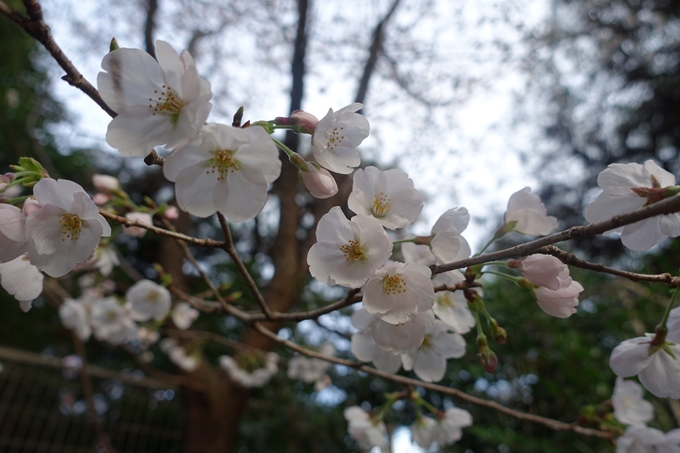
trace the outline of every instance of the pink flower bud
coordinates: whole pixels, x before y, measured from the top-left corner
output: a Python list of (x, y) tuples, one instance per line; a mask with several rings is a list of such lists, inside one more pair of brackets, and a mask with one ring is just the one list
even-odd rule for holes
[[(144, 224), (153, 225), (152, 218), (150, 214), (146, 213), (136, 212), (126, 214), (126, 220), (137, 221)], [(145, 228), (133, 226), (129, 227), (123, 226), (123, 233), (133, 237), (143, 237), (147, 231)]]
[(477, 358), (479, 362), (482, 366), (485, 371), (489, 373), (493, 373), (497, 369), (498, 363), (498, 358), (494, 352), (487, 348), (486, 350), (478, 353)]
[(313, 196), (320, 199), (325, 199), (335, 195), (338, 191), (338, 187), (336, 182), (332, 175), (326, 170), (314, 163), (310, 162), (308, 164), (308, 171), (300, 171), (299, 175), (303, 183)]
[(35, 211), (41, 208), (42, 206), (34, 197), (30, 197), (24, 201), (23, 207), (23, 211), (24, 215), (28, 216), (31, 212)]
[(571, 281), (568, 267), (557, 258), (553, 256), (540, 254), (535, 254), (522, 259), (518, 267), (522, 273), (532, 284), (553, 290), (557, 290), (564, 286), (568, 286)]
[(107, 175), (95, 174), (92, 178), (93, 186), (99, 191), (107, 194), (120, 189), (120, 182), (114, 177)]
[(0, 190), (4, 190), (8, 184), (12, 182), (14, 179), (14, 175), (11, 173), (7, 173), (3, 175), (0, 175)]
[(298, 131), (302, 133), (313, 134), (316, 127), (319, 121), (315, 116), (307, 112), (300, 110), (295, 110), (290, 116), (290, 124), (298, 127)]
[(104, 205), (110, 201), (112, 197), (109, 195), (99, 192), (101, 193), (96, 193), (93, 198), (93, 202), (97, 205), (99, 206), (103, 206)]
[(179, 210), (174, 206), (170, 206), (165, 210), (164, 215), (168, 220), (176, 220), (179, 216)]

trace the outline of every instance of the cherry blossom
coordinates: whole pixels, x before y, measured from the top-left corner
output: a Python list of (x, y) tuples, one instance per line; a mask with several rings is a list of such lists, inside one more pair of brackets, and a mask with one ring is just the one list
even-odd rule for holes
[(91, 302), (90, 308), (90, 320), (95, 336), (98, 340), (107, 340), (114, 335), (122, 332), (127, 333), (128, 329), (132, 328), (134, 323), (131, 318), (128, 310), (120, 304), (116, 298), (112, 297), (108, 297)]
[(219, 358), (220, 366), (225, 370), (232, 380), (247, 388), (251, 388), (262, 387), (268, 383), (271, 378), (278, 370), (277, 363), (280, 357), (275, 353), (269, 352), (264, 355), (264, 367), (257, 368), (249, 372), (239, 366), (238, 362), (229, 356), (222, 356)]
[(671, 310), (666, 324), (668, 331), (666, 338), (669, 341), (680, 344), (680, 307)]
[(35, 198), (41, 207), (30, 212), (26, 220), (26, 232), (29, 239), (28, 250), (31, 263), (44, 272), (53, 277), (60, 277), (71, 271), (78, 264), (89, 259), (97, 247), (101, 237), (111, 235), (111, 228), (104, 218), (100, 215), (96, 206), (80, 185), (64, 179), (57, 180), (46, 178), (38, 182), (33, 189)]
[[(435, 303), (433, 307), (434, 313), (440, 320), (446, 324), (449, 329), (457, 333), (462, 334), (469, 332), (476, 323), (475, 317), (468, 307), (468, 303), (461, 291), (439, 291), (435, 293)], [(451, 271), (434, 276), (432, 282), (434, 286), (445, 285), (450, 286), (465, 280), (463, 276), (459, 271)]]
[(385, 424), (382, 421), (372, 417), (358, 406), (352, 406), (345, 409), (344, 416), (348, 423), (348, 433), (358, 442), (360, 449), (368, 450), (374, 447), (378, 447), (382, 449), (386, 448), (385, 437), (387, 433)]
[(465, 340), (460, 334), (454, 333), (449, 333), (446, 325), (440, 321), (435, 321), (434, 325), (426, 329), (424, 339), (421, 345), (417, 348), (409, 350), (401, 355), (403, 365), (405, 370), (413, 370), (420, 379), (427, 382), (438, 382), (443, 378), (446, 370), (446, 361), (450, 358), (460, 358), (465, 354), (466, 346)]
[(140, 280), (130, 287), (127, 291), (125, 297), (131, 306), (131, 318), (137, 321), (147, 321), (151, 319), (159, 321), (164, 319), (168, 314), (170, 310), (171, 300), (170, 292), (164, 287), (149, 280)]
[[(135, 221), (146, 225), (153, 226), (153, 222), (151, 214), (142, 212), (132, 212), (126, 214), (125, 217), (128, 221)], [(147, 233), (147, 229), (142, 227), (136, 226), (127, 226), (123, 225), (122, 232), (127, 235), (133, 237), (141, 238)]]
[(645, 388), (657, 397), (680, 399), (680, 357), (680, 346), (672, 343), (667, 343), (661, 348), (656, 347), (650, 350), (650, 344), (654, 339), (656, 335), (647, 333), (645, 337), (638, 337), (623, 341), (612, 352), (609, 363), (616, 376), (623, 378), (637, 375)]
[(434, 304), (434, 291), (431, 279), (431, 272), (429, 268), (416, 263), (405, 263), (391, 262), (375, 271), (366, 284), (362, 304), (368, 313), (375, 314), (384, 321), (393, 324), (402, 324), (412, 320), (415, 315), (431, 309)]
[(623, 436), (618, 437), (616, 453), (680, 453), (680, 430), (674, 430), (665, 434), (660, 430), (643, 426), (629, 425), (626, 430)]
[(22, 255), (6, 263), (0, 263), (0, 284), (7, 292), (20, 302), (21, 309), (26, 313), (31, 307), (31, 302), (42, 293), (44, 277), (40, 271), (29, 262), (28, 256)]
[(612, 398), (612, 403), (614, 410), (614, 416), (621, 423), (629, 425), (644, 425), (653, 419), (654, 415), (654, 408), (652, 404), (642, 398), (643, 392), (642, 387), (633, 381), (617, 377)]
[[(292, 379), (298, 379), (307, 383), (315, 383), (315, 389), (318, 391), (327, 386), (330, 382), (325, 372), (331, 367), (331, 363), (324, 360), (313, 358), (309, 358), (301, 356), (296, 356), (289, 360), (287, 372), (288, 377)], [(326, 356), (333, 357), (336, 351), (331, 343), (325, 343), (320, 349), (320, 353)]]
[(120, 183), (118, 179), (112, 176), (99, 174), (93, 174), (92, 181), (93, 185), (97, 191), (108, 194), (115, 191), (120, 190)]
[(386, 228), (391, 229), (402, 228), (412, 223), (420, 213), (423, 207), (423, 197), (414, 187), (413, 182), (404, 171), (396, 169), (382, 171), (375, 167), (370, 166), (356, 171), (353, 178), (353, 189), (348, 198), (348, 207), (357, 214), (375, 218)]
[(527, 279), (533, 284), (538, 286), (542, 286), (550, 290), (556, 291), (571, 281), (568, 267), (557, 258), (551, 255), (535, 254), (522, 259), (517, 262), (514, 260), (509, 263), (510, 267), (517, 267)]
[(99, 246), (95, 252), (92, 262), (93, 267), (99, 270), (100, 273), (104, 276), (110, 275), (114, 267), (121, 264), (116, 251), (112, 246), (105, 247)]
[(513, 230), (520, 233), (533, 236), (540, 236), (550, 234), (557, 226), (557, 218), (548, 215), (545, 206), (537, 195), (531, 193), (530, 187), (526, 187), (515, 193), (509, 199), (505, 216), (505, 223)]
[(183, 302), (176, 305), (172, 310), (171, 315), (173, 322), (177, 328), (184, 330), (188, 329), (191, 325), (199, 316), (199, 311), (191, 307), (188, 303)]
[(466, 208), (462, 207), (456, 207), (448, 210), (440, 216), (431, 230), (430, 245), (432, 252), (436, 257), (439, 264), (447, 263), (462, 259), (469, 258), (471, 251), (469, 245), (465, 239), (460, 235), (467, 227), (469, 223), (470, 217)]
[(77, 336), (82, 340), (87, 340), (90, 336), (92, 332), (89, 317), (90, 301), (67, 299), (59, 308), (59, 316), (64, 327), (74, 331)]
[(393, 246), (391, 240), (378, 221), (372, 218), (358, 215), (348, 221), (344, 215), (341, 208), (336, 206), (321, 218), (318, 224), (316, 234), (317, 242), (311, 247), (307, 257), (311, 275), (323, 283), (330, 285), (338, 285), (350, 287), (360, 287), (366, 282), (373, 271), (384, 264), (391, 255)]
[(429, 246), (425, 245), (420, 245), (410, 242), (401, 244), (401, 251), (404, 262), (413, 262), (427, 266), (433, 265), (437, 263), (437, 259), (432, 252)]
[[(675, 186), (675, 177), (651, 160), (647, 160), (643, 166), (637, 163), (619, 164), (612, 164), (598, 175), (598, 184), (604, 191), (585, 209), (585, 218), (590, 222), (597, 222), (607, 220), (614, 216), (633, 211), (661, 200), (677, 192), (668, 189)], [(647, 250), (669, 237), (676, 237), (680, 235), (680, 213), (674, 213), (650, 218), (610, 231), (621, 233), (621, 241), (628, 249), (639, 251)]]
[(438, 425), (437, 421), (430, 417), (418, 417), (414, 423), (410, 427), (413, 442), (425, 449), (428, 450), (433, 442), (435, 442), (436, 432), (438, 429)]
[(262, 127), (254, 126), (243, 129), (220, 124), (209, 124), (203, 128), (200, 137), (180, 149), (175, 150), (166, 158), (163, 168), (164, 176), (175, 183), (176, 197), (180, 208), (199, 217), (207, 217), (218, 211), (225, 215), (231, 222), (241, 222), (254, 217), (262, 210), (267, 199), (268, 184), (277, 179), (281, 170), (281, 162), (278, 156), (278, 150), (267, 133)]
[(366, 118), (356, 112), (363, 108), (363, 104), (354, 103), (335, 112), (330, 108), (328, 114), (317, 123), (313, 135), (313, 156), (319, 164), (331, 171), (342, 174), (348, 174), (352, 172), (353, 168), (358, 166), (361, 161), (357, 148), (369, 134), (370, 127)]
[[(363, 308), (354, 312), (351, 319), (352, 325), (359, 330), (351, 337), (351, 352), (360, 360), (366, 362), (372, 362), (375, 367), (379, 370), (391, 374), (395, 373), (401, 366), (401, 360), (398, 353), (401, 352), (398, 348), (393, 352), (387, 350), (377, 344), (373, 338), (373, 334), (372, 327), (377, 323), (381, 323), (388, 324), (379, 320), (377, 316), (369, 314)], [(415, 340), (411, 343), (419, 345), (424, 337), (425, 328), (423, 325), (421, 335), (414, 335)], [(402, 331), (409, 333), (411, 329), (406, 328)], [(403, 325), (393, 327), (404, 327)]]
[(0, 203), (0, 263), (9, 262), (26, 253), (28, 246), (28, 239), (26, 233), (26, 216), (21, 209), (11, 205)]
[(326, 170), (322, 168), (317, 164), (313, 162), (307, 162), (307, 170), (300, 170), (299, 174), (300, 178), (307, 189), (314, 197), (321, 199), (325, 199), (335, 195), (338, 191), (338, 187), (334, 177)]
[(125, 156), (143, 157), (149, 154), (155, 146), (163, 145), (172, 149), (184, 144), (198, 133), (207, 119), (212, 106), (209, 101), (212, 96), (209, 83), (199, 76), (193, 58), (186, 50), (180, 56), (166, 41), (157, 40), (156, 45), (157, 61), (143, 50), (123, 48), (108, 53), (101, 62), (105, 72), (99, 72), (97, 79), (98, 89), (105, 102), (118, 114), (109, 124), (106, 136), (107, 143)]
[(188, 372), (194, 371), (200, 365), (200, 356), (197, 354), (187, 354), (187, 351), (181, 346), (179, 346), (175, 340), (171, 338), (164, 338), (159, 344), (160, 350), (166, 353), (171, 361), (180, 368)]
[(552, 290), (545, 287), (537, 287), (533, 291), (539, 306), (548, 315), (560, 318), (567, 318), (577, 311), (576, 307), (579, 303), (578, 296), (584, 289), (580, 283), (569, 279), (560, 279), (560, 288), (557, 290)]
[(441, 446), (451, 445), (462, 438), (462, 428), (471, 426), (473, 422), (472, 415), (466, 410), (458, 408), (452, 408), (445, 411), (442, 417), (438, 419), (439, 424), (439, 428), (436, 432), (435, 441)]

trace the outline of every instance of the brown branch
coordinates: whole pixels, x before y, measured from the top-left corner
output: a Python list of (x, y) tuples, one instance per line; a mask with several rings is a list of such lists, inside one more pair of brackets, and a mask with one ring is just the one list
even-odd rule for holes
[(171, 329), (164, 329), (164, 331), (173, 336), (191, 339), (201, 339), (214, 342), (239, 351), (245, 351), (247, 352), (258, 351), (258, 349), (251, 346), (225, 337), (211, 332), (202, 331)]
[(570, 431), (584, 435), (612, 439), (612, 434), (607, 432), (588, 428), (532, 414), (521, 412), (502, 405), (494, 401), (487, 400), (470, 395), (460, 390), (435, 384), (421, 381), (398, 375), (389, 374), (365, 365), (361, 363), (324, 355), (307, 349), (287, 340), (281, 338), (257, 321), (253, 326), (257, 331), (274, 341), (292, 350), (307, 356), (350, 367), (373, 375), (409, 386), (418, 386), (456, 397), (463, 400), (476, 405), (489, 408), (521, 420), (528, 421), (540, 424), (556, 431)]
[(608, 267), (597, 263), (592, 263), (579, 259), (574, 255), (551, 245), (537, 249), (535, 253), (555, 256), (557, 258), (565, 264), (581, 268), (598, 272), (605, 273), (624, 278), (637, 282), (643, 281), (647, 282), (664, 283), (670, 288), (675, 288), (680, 287), (680, 277), (673, 276), (669, 273), (657, 274), (644, 274), (631, 272)]
[(84, 345), (81, 339), (72, 331), (72, 337), (76, 352), (81, 360), (81, 366), (79, 370), (81, 385), (91, 419), (92, 426), (99, 443), (107, 452), (112, 453), (116, 451), (111, 444), (108, 436), (105, 432), (101, 423), (100, 417), (95, 408), (92, 384), (88, 368), (88, 364)]
[(155, 52), (155, 48), (153, 36), (155, 27), (155, 16), (157, 12), (158, 8), (158, 0), (148, 0), (147, 7), (147, 14), (144, 31), (145, 43), (146, 50), (152, 57), (156, 58)]
[(53, 38), (49, 28), (43, 20), (40, 4), (35, 0), (25, 0), (24, 2), (29, 18), (10, 7), (4, 2), (0, 0), (0, 13), (16, 24), (28, 34), (41, 43), (59, 65), (67, 74), (61, 78), (71, 85), (79, 89), (88, 96), (104, 110), (108, 114), (112, 117), (118, 116), (104, 101), (95, 87), (89, 83), (73, 64), (56, 43)]
[(219, 248), (224, 247), (224, 243), (220, 241), (216, 241), (212, 239), (201, 239), (179, 233), (178, 232), (149, 225), (138, 221), (132, 221), (122, 216), (117, 215), (100, 208), (99, 213), (105, 218), (129, 227), (133, 226), (143, 228), (153, 232), (157, 234), (172, 237), (178, 240), (204, 247)]
[(222, 213), (218, 212), (217, 213), (220, 225), (224, 235), (224, 244), (223, 248), (231, 258), (239, 272), (245, 281), (246, 285), (257, 302), (265, 316), (269, 320), (275, 319), (263, 296), (259, 290), (255, 282), (247, 269), (241, 260), (235, 248), (227, 219), (225, 217)]
[(506, 249), (445, 264), (430, 266), (433, 274), (437, 274), (488, 262), (513, 257), (533, 254), (542, 247), (567, 240), (587, 237), (599, 234), (655, 216), (680, 212), (680, 195), (672, 197), (635, 211), (613, 217), (609, 220), (588, 225), (571, 227), (558, 233)]

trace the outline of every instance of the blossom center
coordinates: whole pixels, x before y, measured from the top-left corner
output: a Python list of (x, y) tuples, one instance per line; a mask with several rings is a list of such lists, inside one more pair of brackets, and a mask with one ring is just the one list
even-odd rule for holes
[(344, 253), (346, 261), (352, 261), (365, 260), (366, 258), (363, 250), (361, 247), (359, 242), (355, 240), (350, 240), (348, 243), (340, 247), (340, 250)]
[(424, 340), (419, 348), (419, 350), (423, 350), (425, 351), (429, 350), (434, 348), (433, 347), (432, 336), (429, 334), (425, 334)]
[(456, 302), (452, 299), (448, 293), (444, 293), (446, 294), (442, 294), (438, 297), (437, 302), (441, 305), (446, 307), (455, 308), (456, 304)]
[(329, 132), (330, 138), (329, 136), (327, 147), (328, 149), (332, 150), (339, 146), (345, 138), (343, 130), (344, 130), (344, 127), (333, 127)]
[(379, 192), (381, 193), (375, 196), (373, 202), (373, 206), (371, 210), (374, 216), (380, 218), (384, 217), (386, 213), (390, 206), (390, 200), (384, 192)]
[(169, 115), (173, 124), (176, 125), (179, 119), (180, 112), (184, 106), (183, 100), (179, 97), (177, 95), (171, 87), (163, 84), (161, 90), (154, 90), (155, 98), (149, 98), (150, 103), (149, 106), (154, 117), (157, 114), (164, 114)]
[(206, 174), (211, 174), (218, 173), (218, 181), (226, 179), (228, 173), (232, 173), (239, 170), (238, 164), (233, 158), (234, 151), (226, 150), (212, 151), (213, 157), (209, 161), (210, 168), (206, 172)]
[(115, 310), (110, 310), (106, 313), (106, 317), (107, 321), (112, 322), (117, 319), (118, 314), (117, 313)]
[(147, 299), (151, 302), (156, 303), (160, 299), (160, 295), (158, 291), (152, 290), (153, 291), (149, 291), (147, 295)]
[(69, 213), (65, 213), (59, 220), (59, 222), (62, 227), (62, 241), (65, 241), (67, 239), (74, 240), (78, 240), (80, 234), (82, 230), (83, 223), (79, 216), (74, 214)]
[(388, 275), (383, 278), (383, 285), (385, 293), (389, 295), (392, 295), (406, 292), (406, 282), (401, 276), (397, 275)]

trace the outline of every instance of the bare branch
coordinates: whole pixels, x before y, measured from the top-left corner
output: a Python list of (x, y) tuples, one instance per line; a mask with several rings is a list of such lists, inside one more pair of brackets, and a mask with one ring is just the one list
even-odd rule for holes
[(592, 263), (579, 259), (574, 255), (564, 251), (554, 246), (550, 245), (537, 249), (536, 253), (541, 254), (545, 254), (554, 256), (564, 263), (570, 265), (584, 269), (605, 273), (625, 278), (637, 282), (642, 281), (660, 283), (664, 283), (670, 288), (675, 288), (680, 287), (680, 277), (674, 276), (668, 273), (658, 274), (645, 274), (630, 272), (608, 267), (597, 263)]
[(292, 350), (313, 358), (324, 360), (333, 363), (343, 365), (393, 381), (406, 385), (422, 387), (455, 397), (476, 405), (489, 408), (513, 417), (520, 420), (529, 421), (540, 424), (556, 431), (570, 431), (584, 435), (612, 439), (612, 433), (588, 428), (536, 415), (517, 411), (495, 402), (469, 395), (457, 389), (417, 380), (398, 375), (389, 374), (356, 362), (334, 357), (327, 356), (307, 349), (287, 340), (281, 338), (258, 322), (252, 326), (259, 332), (274, 341)]
[(0, 0), (0, 13), (12, 21), (24, 30), (28, 34), (41, 43), (59, 65), (67, 74), (61, 78), (71, 85), (79, 89), (87, 95), (96, 103), (108, 114), (112, 117), (118, 116), (104, 101), (95, 87), (87, 81), (55, 42), (48, 27), (43, 20), (40, 4), (34, 0), (27, 0), (24, 2), (30, 17), (26, 17), (10, 7), (4, 2)]

